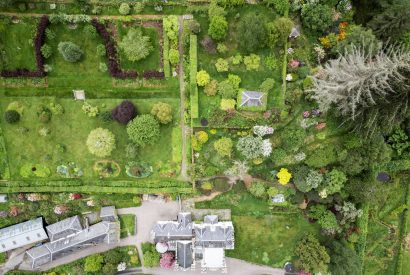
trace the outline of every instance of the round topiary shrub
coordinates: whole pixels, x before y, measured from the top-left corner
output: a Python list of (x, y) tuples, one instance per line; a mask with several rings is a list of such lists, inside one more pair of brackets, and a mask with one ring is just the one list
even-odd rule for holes
[(127, 100), (125, 100), (119, 105), (114, 109), (112, 111), (112, 117), (119, 122), (123, 124), (127, 124), (129, 122), (133, 119), (134, 119), (137, 114), (136, 108), (135, 107), (133, 103)]
[(131, 9), (128, 3), (122, 3), (119, 8), (119, 13), (122, 15), (127, 15), (129, 14)]
[(20, 115), (17, 111), (13, 110), (9, 110), (5, 112), (4, 117), (6, 122), (10, 124), (12, 124), (17, 123), (20, 119)]
[(144, 146), (148, 144), (153, 144), (158, 140), (160, 133), (160, 127), (158, 122), (155, 117), (149, 114), (144, 114), (146, 115), (141, 115), (137, 117), (133, 120), (127, 125), (127, 132), (129, 137), (131, 141), (140, 146)]
[(58, 45), (58, 50), (63, 57), (66, 61), (74, 63), (80, 60), (83, 54), (83, 52), (80, 47), (72, 42), (68, 42), (70, 41), (66, 42), (60, 42)]
[(110, 155), (112, 151), (116, 147), (115, 142), (115, 136), (112, 132), (107, 129), (99, 128), (95, 128), (97, 129), (92, 130), (89, 135), (86, 142), (88, 148), (91, 153), (99, 157), (105, 157)]

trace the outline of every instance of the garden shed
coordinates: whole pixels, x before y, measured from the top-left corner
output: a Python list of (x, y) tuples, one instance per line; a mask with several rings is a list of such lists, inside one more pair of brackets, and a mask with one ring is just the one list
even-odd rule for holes
[(239, 93), (238, 99), (238, 103), (239, 109), (247, 110), (252, 111), (264, 111), (266, 108), (267, 100), (267, 96), (264, 92), (254, 91), (244, 90)]

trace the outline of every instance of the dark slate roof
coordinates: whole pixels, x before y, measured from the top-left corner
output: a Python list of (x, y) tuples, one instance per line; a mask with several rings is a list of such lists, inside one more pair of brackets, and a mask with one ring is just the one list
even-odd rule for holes
[(101, 218), (106, 217), (114, 217), (118, 216), (116, 214), (115, 207), (113, 206), (105, 206), (107, 207), (102, 207), (100, 211), (100, 216)]
[(79, 216), (74, 216), (60, 221), (56, 223), (50, 225), (46, 227), (47, 232), (51, 241), (58, 240), (56, 239), (62, 238), (80, 231), (83, 229), (80, 220)]
[(192, 223), (192, 216), (190, 212), (180, 212), (178, 215), (178, 222), (184, 226), (188, 226), (188, 224)]
[(241, 100), (240, 107), (246, 106), (249, 107), (253, 107), (262, 106), (263, 104), (262, 99), (265, 94), (261, 92), (253, 91), (243, 91)]
[(193, 225), (194, 224), (190, 223), (185, 224), (171, 221), (169, 222), (162, 222), (160, 221), (155, 224), (152, 231), (154, 235), (154, 241), (157, 242), (163, 241), (178, 240), (191, 239), (193, 236)]
[(177, 241), (177, 262), (180, 267), (185, 268), (190, 268), (193, 262), (192, 246), (192, 242), (190, 241)]
[(30, 244), (42, 241), (48, 238), (43, 226), (43, 221), (41, 217), (31, 220), (0, 229), (0, 252), (4, 252), (10, 250)]
[(220, 248), (233, 249), (234, 247), (234, 230), (232, 222), (220, 222), (216, 224), (203, 223), (205, 224), (194, 224), (195, 238), (195, 246)]

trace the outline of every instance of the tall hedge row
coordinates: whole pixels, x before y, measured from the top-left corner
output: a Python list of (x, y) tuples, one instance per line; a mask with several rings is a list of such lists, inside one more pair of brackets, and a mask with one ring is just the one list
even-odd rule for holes
[(362, 207), (363, 212), (362, 216), (358, 219), (357, 224), (359, 231), (359, 239), (357, 243), (356, 244), (356, 250), (358, 255), (360, 259), (361, 267), (361, 273), (363, 274), (364, 257), (365, 257), (366, 244), (368, 231), (369, 211), (369, 206), (370, 205), (366, 204)]
[(0, 124), (0, 179), (9, 179), (10, 177), (10, 173), (9, 168), (7, 155), (5, 143), (1, 126)]
[(166, 78), (172, 77), (171, 76), (171, 71), (169, 59), (169, 39), (165, 31), (163, 31), (163, 66), (165, 77)]
[(408, 230), (409, 209), (410, 205), (410, 183), (407, 183), (406, 197), (405, 204), (407, 205), (407, 209), (404, 210), (401, 222), (400, 230), (399, 234), (400, 234), (399, 240), (400, 244), (400, 246), (397, 257), (396, 270), (395, 275), (399, 275), (403, 274), (403, 265), (404, 249), (405, 251), (404, 244), (404, 239), (407, 235), (409, 233)]
[(195, 35), (190, 35), (190, 94), (191, 114), (191, 118), (196, 120), (199, 116), (198, 103), (199, 105), (198, 88), (196, 83), (197, 65), (197, 36)]

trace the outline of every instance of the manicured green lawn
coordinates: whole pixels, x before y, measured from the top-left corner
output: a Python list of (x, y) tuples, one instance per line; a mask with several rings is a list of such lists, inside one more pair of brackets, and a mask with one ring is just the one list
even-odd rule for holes
[(5, 22), (0, 22), (0, 44), (4, 44), (4, 54), (1, 55), (0, 60), (0, 69), (4, 69), (11, 70), (24, 68), (30, 70), (36, 70), (36, 64), (35, 53), (33, 43), (33, 38), (35, 37), (38, 23), (38, 19), (34, 18), (20, 18), (20, 22), (16, 24), (13, 23), (5, 24)]
[(311, 224), (303, 217), (299, 214), (293, 214), (285, 215), (267, 215), (262, 217), (246, 216), (234, 216), (232, 218), (235, 228), (235, 249), (232, 251), (227, 251), (227, 256), (237, 258), (256, 263), (282, 268), (284, 263), (291, 260), (294, 255), (293, 251), (300, 238), (306, 233), (310, 232), (314, 234), (319, 234), (319, 227), (315, 224)]
[(135, 215), (131, 214), (126, 214), (124, 215), (119, 215), (120, 225), (121, 229), (120, 233), (120, 237), (123, 238), (130, 236), (135, 235)]
[[(102, 40), (98, 34), (93, 37), (83, 31), (85, 26), (90, 25), (90, 23), (78, 24), (76, 29), (71, 29), (65, 24), (52, 24), (48, 27), (55, 32), (56, 36), (53, 40), (46, 40), (46, 43), (50, 45), (53, 50), (53, 55), (45, 62), (51, 66), (52, 70), (49, 74), (49, 85), (60, 87), (67, 87), (70, 89), (79, 89), (92, 86), (103, 86), (112, 85), (112, 80), (108, 72), (103, 72), (99, 71), (99, 66), (100, 62), (106, 63), (106, 57), (101, 57), (96, 54), (96, 49), (98, 44), (102, 44)], [(83, 58), (78, 62), (72, 63), (65, 61), (58, 51), (58, 43), (64, 41), (69, 41), (79, 45), (83, 52)]]
[[(91, 154), (85, 145), (89, 132), (97, 127), (107, 128), (116, 135), (116, 148), (109, 157), (103, 158), (113, 160), (119, 164), (122, 170), (119, 178), (132, 179), (125, 175), (125, 165), (128, 161), (125, 156), (125, 147), (129, 143), (125, 125), (120, 124), (115, 121), (109, 122), (104, 122), (97, 117), (88, 117), (82, 110), (83, 103), (69, 99), (55, 100), (64, 107), (65, 111), (64, 115), (54, 115), (49, 123), (41, 123), (37, 116), (37, 111), (40, 105), (48, 106), (52, 99), (48, 97), (24, 97), (18, 98), (8, 97), (1, 100), (0, 107), (2, 114), (6, 109), (10, 102), (17, 101), (21, 102), (24, 107), (23, 115), (20, 122), (14, 125), (6, 124), (3, 117), (3, 126), (12, 178), (20, 178), (20, 168), (25, 164), (44, 164), (52, 171), (51, 178), (61, 178), (56, 173), (56, 167), (63, 163), (72, 161), (79, 165), (84, 171), (84, 178), (95, 178), (99, 176), (93, 171), (93, 166), (96, 161), (102, 159)], [(154, 170), (153, 176), (159, 176), (161, 168), (172, 160), (172, 150), (171, 141), (173, 128), (178, 126), (179, 117), (178, 112), (179, 101), (175, 99), (137, 99), (133, 101), (139, 114), (148, 113), (156, 102), (161, 101), (171, 104), (174, 112), (174, 120), (169, 124), (161, 127), (161, 134), (159, 140), (155, 144), (144, 147), (139, 150), (137, 159), (142, 160), (153, 166)], [(92, 99), (87, 102), (103, 111), (112, 109), (120, 103), (122, 99)], [(44, 137), (40, 136), (38, 131), (43, 128), (50, 129), (50, 134)], [(65, 152), (59, 152), (57, 145), (62, 145), (66, 148)], [(25, 133), (21, 133), (22, 126), (29, 130)]]
[(263, 215), (270, 214), (270, 212), (267, 200), (262, 200), (255, 197), (248, 192), (242, 182), (234, 185), (233, 190), (222, 194), (210, 201), (205, 201), (196, 203), (196, 208), (208, 208), (213, 209), (230, 208), (232, 212), (232, 215)]
[[(400, 223), (402, 214), (396, 215), (392, 214), (393, 211), (405, 203), (405, 191), (406, 187), (404, 182), (396, 181), (395, 183), (391, 183), (390, 189), (386, 190), (386, 198), (385, 202), (381, 204), (377, 210), (371, 210), (371, 215), (369, 220), (367, 240), (364, 265), (364, 274), (395, 274), (397, 262), (397, 256), (400, 245), (399, 236)], [(403, 262), (403, 268), (406, 268), (406, 254), (405, 252)], [(402, 274), (408, 274), (408, 269), (407, 271)]]

